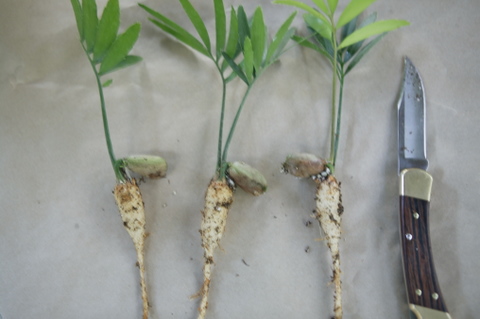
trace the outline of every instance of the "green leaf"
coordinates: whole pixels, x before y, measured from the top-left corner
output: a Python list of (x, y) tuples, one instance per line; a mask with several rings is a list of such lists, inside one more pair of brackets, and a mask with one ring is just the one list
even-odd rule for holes
[[(304, 17), (306, 23), (310, 31), (312, 32), (315, 39), (319, 46), (328, 53), (329, 57), (333, 57), (333, 46), (331, 38), (332, 38), (333, 32), (329, 33), (328, 29), (332, 30), (332, 26), (329, 22), (326, 26), (323, 20), (318, 19), (314, 16), (307, 13)], [(319, 33), (321, 30), (322, 34)], [(316, 29), (315, 31), (314, 26)]]
[(115, 41), (120, 23), (120, 11), (119, 4), (118, 0), (109, 0), (102, 14), (101, 20), (100, 20), (96, 36), (95, 45), (93, 49), (93, 57), (94, 61), (98, 61), (102, 59), (105, 54), (112, 43)]
[(158, 20), (150, 19), (150, 21), (163, 30), (173, 36), (178, 40), (183, 43), (189, 46), (193, 49), (201, 53), (210, 58), (211, 58), (210, 54), (203, 44), (192, 35), (186, 31), (182, 32), (175, 30), (171, 28), (167, 25)]
[(238, 21), (236, 13), (234, 9), (233, 8), (231, 9), (230, 22), (229, 33), (227, 43), (225, 50), (225, 52), (228, 56), (233, 57), (236, 51), (237, 51), (239, 34), (238, 29)]
[(330, 10), (331, 13), (335, 12), (338, 2), (338, 0), (328, 0), (328, 3)]
[(331, 60), (332, 62), (331, 57), (325, 49), (321, 48), (317, 45), (316, 44), (309, 41), (308, 40), (307, 38), (303, 38), (295, 35), (291, 38), (300, 45), (304, 46), (304, 47), (312, 49), (320, 53), (330, 60)]
[(83, 13), (79, 0), (71, 0), (71, 3), (74, 11), (77, 27), (80, 37), (80, 41), (83, 42), (84, 38), (83, 18)]
[[(357, 24), (358, 16), (357, 16), (341, 28), (341, 34), (340, 39), (341, 41), (349, 35), (354, 32), (357, 27)], [(338, 50), (338, 59), (341, 63), (345, 63), (349, 61), (351, 58), (353, 54), (350, 50), (354, 46), (349, 46), (349, 47)], [(361, 45), (361, 42), (358, 43)]]
[(295, 29), (293, 28), (291, 28), (287, 30), (287, 32), (280, 43), (277, 49), (274, 53), (270, 60), (271, 61), (267, 61), (267, 65), (269, 65), (275, 62), (280, 56), (282, 54), (285, 47), (289, 40), (293, 37), (295, 33)]
[(371, 24), (376, 21), (377, 17), (377, 13), (375, 12), (374, 12), (370, 14), (365, 19), (361, 21), (357, 29), (363, 28), (364, 27), (370, 24)]
[(103, 83), (102, 82), (102, 87), (105, 88), (111, 85), (113, 81), (112, 79), (108, 79), (108, 80)]
[(249, 83), (251, 83), (254, 77), (254, 54), (252, 46), (252, 42), (249, 37), (245, 38), (243, 53), (244, 57), (244, 71)]
[(260, 6), (258, 6), (254, 13), (252, 25), (251, 30), (251, 44), (253, 52), (253, 63), (256, 69), (259, 71), (261, 70), (263, 61), (265, 55), (266, 37), (266, 29), (262, 10)]
[(250, 37), (250, 29), (248, 20), (245, 12), (243, 6), (239, 6), (238, 9), (237, 13), (238, 23), (238, 32), (239, 36), (238, 40), (241, 47), (243, 48), (245, 38)]
[(202, 19), (196, 10), (191, 4), (188, 0), (179, 0), (192, 23), (206, 47), (209, 52), (211, 52), (211, 47), (209, 35), (204, 23)]
[[(245, 74), (237, 64), (224, 52), (222, 54), (225, 60), (229, 64), (232, 69), (239, 77), (241, 79), (248, 85), (249, 85), (249, 82)], [(230, 79), (230, 76), (229, 77)]]
[(324, 49), (325, 49), (329, 56), (333, 58), (333, 45), (331, 41), (331, 40), (324, 38), (320, 35), (319, 34), (315, 34), (315, 39), (318, 44)]
[(341, 35), (340, 39), (342, 40), (355, 31), (357, 24), (358, 16), (357, 16), (341, 28)]
[[(231, 73), (227, 78), (226, 76), (225, 82), (228, 83), (233, 80), (233, 79), (237, 77), (237, 73), (235, 72), (231, 72)], [(229, 64), (226, 62), (225, 62), (225, 63)]]
[(158, 12), (142, 4), (138, 5), (158, 20), (148, 19), (157, 26), (166, 32), (193, 49), (203, 54), (208, 57), (211, 57), (209, 52), (201, 42), (191, 34), (187, 31), (174, 22)]
[(361, 41), (374, 35), (390, 31), (409, 24), (410, 23), (404, 20), (384, 20), (382, 21), (378, 21), (355, 31), (349, 36), (342, 41), (339, 46), (339, 49), (346, 47), (355, 43)]
[(141, 27), (139, 23), (137, 23), (130, 26), (124, 33), (119, 36), (111, 46), (107, 52), (100, 66), (100, 70), (99, 71), (100, 75), (103, 75), (116, 69), (120, 63), (126, 59), (127, 55), (132, 48), (134, 44), (138, 38)]
[[(377, 17), (377, 13), (373, 12), (365, 19), (362, 21), (356, 29), (360, 29), (376, 21)], [(365, 41), (360, 41), (346, 48), (346, 49), (352, 56), (360, 49), (364, 42)], [(346, 36), (341, 39), (343, 40)]]
[(311, 14), (307, 13), (308, 14), (304, 14), (304, 18), (305, 22), (309, 27), (322, 36), (322, 37), (331, 41), (332, 37), (332, 33), (333, 33), (331, 24), (330, 23), (326, 23), (322, 20)]
[(369, 50), (382, 39), (385, 34), (386, 33), (379, 35), (360, 50), (358, 52), (353, 58), (346, 69), (345, 74), (345, 75), (349, 73), (358, 63)]
[(374, 2), (377, 0), (351, 0), (351, 2), (345, 7), (340, 16), (337, 22), (337, 28), (339, 28), (345, 25), (357, 16), (366, 9)]
[(276, 0), (272, 3), (279, 4), (283, 4), (293, 6), (304, 10), (324, 21), (325, 23), (330, 24), (330, 23), (326, 17), (320, 12), (309, 6), (301, 2), (293, 0)]
[[(143, 60), (140, 56), (132, 55), (127, 55), (123, 60), (119, 62), (116, 66), (107, 72), (108, 73), (110, 73), (130, 66), (136, 64), (141, 61)], [(105, 74), (100, 74), (102, 75), (106, 74), (104, 73)]]
[(88, 52), (92, 52), (95, 42), (97, 26), (98, 26), (97, 8), (95, 0), (82, 0), (83, 14), (83, 26), (84, 32), (83, 32)]
[(216, 31), (216, 43), (217, 59), (225, 48), (226, 28), (226, 18), (225, 9), (224, 5), (223, 0), (214, 0), (215, 19)]
[(267, 54), (265, 60), (267, 65), (273, 63), (280, 54), (286, 44), (292, 35), (289, 31), (294, 29), (289, 29), (291, 24), (297, 13), (298, 12), (293, 12), (280, 27), (274, 37), (268, 49)]
[(326, 5), (324, 1), (325, 0), (312, 0), (314, 3), (320, 10), (321, 11), (328, 15), (328, 14), (330, 11), (328, 7)]

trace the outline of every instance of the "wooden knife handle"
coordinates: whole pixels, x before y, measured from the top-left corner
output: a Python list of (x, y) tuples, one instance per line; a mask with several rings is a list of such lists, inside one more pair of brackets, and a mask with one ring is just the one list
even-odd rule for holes
[(400, 218), (402, 245), (405, 278), (409, 303), (447, 312), (446, 306), (440, 290), (433, 262), (430, 243), (428, 222), (429, 205), (428, 201), (418, 199), (406, 196), (400, 196)]
[[(400, 175), (400, 228), (403, 258), (404, 273), (407, 290), (408, 301), (411, 309), (417, 316), (417, 318), (451, 318), (447, 310), (438, 282), (434, 266), (429, 235), (429, 209), (432, 180), (431, 176), (425, 171), (418, 169), (406, 169)], [(422, 311), (435, 314), (440, 316), (422, 315)]]

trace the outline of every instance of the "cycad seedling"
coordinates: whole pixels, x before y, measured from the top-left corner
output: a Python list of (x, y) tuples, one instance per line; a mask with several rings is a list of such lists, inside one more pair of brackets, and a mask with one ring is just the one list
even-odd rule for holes
[(137, 266), (139, 267), (143, 308), (143, 318), (147, 319), (149, 310), (145, 277), (144, 254), (144, 247), (146, 235), (145, 228), (145, 218), (144, 205), (140, 191), (135, 179), (128, 176), (127, 169), (146, 177), (152, 178), (166, 176), (167, 164), (163, 158), (155, 156), (131, 156), (120, 159), (116, 159), (111, 141), (103, 91), (103, 88), (111, 84), (113, 80), (109, 79), (102, 83), (103, 76), (119, 69), (135, 64), (141, 60), (139, 56), (128, 55), (138, 38), (141, 26), (137, 23), (132, 25), (122, 34), (118, 34), (120, 22), (119, 0), (109, 0), (99, 20), (97, 14), (97, 8), (95, 0), (71, 0), (80, 37), (80, 41), (83, 48), (94, 72), (99, 91), (104, 130), (108, 152), (117, 182), (113, 193), (125, 227), (132, 239), (137, 253)]
[[(204, 318), (207, 310), (212, 267), (214, 262), (214, 253), (224, 232), (228, 212), (233, 200), (234, 187), (237, 186), (254, 195), (260, 195), (267, 189), (266, 180), (258, 171), (245, 163), (237, 162), (228, 162), (227, 155), (235, 130), (238, 121), (246, 100), (255, 82), (265, 69), (278, 59), (294, 32), (290, 26), (294, 18), (295, 12), (284, 22), (270, 42), (262, 11), (259, 6), (254, 13), (252, 19), (248, 19), (243, 7), (232, 8), (230, 12), (229, 28), (227, 33), (227, 22), (224, 4), (222, 0), (214, 0), (216, 39), (216, 48), (212, 48), (211, 39), (204, 22), (196, 10), (188, 0), (179, 0), (184, 10), (198, 33), (199, 39), (165, 16), (144, 5), (139, 5), (151, 15), (150, 20), (160, 28), (181, 42), (212, 60), (218, 70), (222, 83), (222, 98), (220, 112), (217, 159), (215, 174), (206, 191), (202, 222), (200, 231), (204, 250), (204, 283), (199, 293), (202, 297), (198, 318)], [(226, 94), (227, 84), (236, 77), (240, 78), (247, 86), (244, 95), (236, 112), (225, 142), (223, 141), (224, 125), (224, 117), (226, 109)]]
[[(330, 154), (328, 161), (311, 154), (297, 154), (288, 156), (283, 166), (283, 171), (298, 177), (310, 177), (317, 183), (316, 204), (316, 211), (315, 216), (324, 232), (326, 241), (331, 253), (333, 272), (332, 281), (335, 287), (334, 298), (334, 314), (337, 319), (342, 318), (341, 283), (341, 277), (339, 244), (341, 237), (341, 216), (343, 212), (340, 184), (334, 176), (340, 135), (344, 82), (346, 76), (375, 44), (389, 31), (409, 24), (405, 20), (392, 20), (376, 21), (376, 13), (371, 14), (363, 20), (359, 19), (360, 14), (368, 8), (375, 0), (350, 0), (336, 21), (334, 18), (338, 0), (313, 0), (316, 8), (311, 7), (301, 2), (292, 0), (278, 0), (273, 3), (289, 5), (307, 11), (303, 18), (312, 34), (306, 38), (298, 36), (293, 37), (295, 41), (304, 46), (315, 50), (328, 59), (332, 66), (331, 123), (330, 128)], [(365, 42), (371, 36), (375, 36), (371, 41)], [(337, 85), (340, 89), (337, 94)]]

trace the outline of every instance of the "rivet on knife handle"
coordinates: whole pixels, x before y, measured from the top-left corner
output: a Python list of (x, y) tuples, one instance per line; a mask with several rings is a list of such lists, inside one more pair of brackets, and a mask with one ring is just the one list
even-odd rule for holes
[(405, 279), (407, 288), (409, 307), (413, 314), (419, 319), (451, 319), (446, 307), (438, 282), (432, 257), (429, 235), (429, 208), (432, 179), (431, 175), (421, 169), (412, 168), (403, 170), (400, 174), (400, 225)]

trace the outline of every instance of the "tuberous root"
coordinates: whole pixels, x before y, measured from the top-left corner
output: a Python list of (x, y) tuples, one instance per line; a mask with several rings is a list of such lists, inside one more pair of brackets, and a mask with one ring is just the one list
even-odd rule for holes
[(204, 250), (204, 263), (203, 270), (204, 280), (203, 285), (199, 293), (202, 298), (199, 308), (199, 312), (198, 319), (204, 319), (208, 306), (208, 297), (211, 281), (212, 268), (214, 264), (214, 251), (219, 248), (219, 244), (224, 232), (229, 209), (233, 201), (233, 190), (226, 180), (212, 180), (209, 185), (206, 192), (204, 209), (202, 212), (202, 220), (200, 232), (202, 241), (202, 246)]
[(147, 234), (145, 230), (145, 216), (144, 205), (140, 191), (140, 190), (134, 178), (123, 183), (118, 183), (115, 188), (113, 193), (125, 228), (132, 239), (137, 253), (137, 265), (139, 269), (143, 308), (143, 319), (148, 319), (149, 309), (148, 297), (145, 276), (144, 251)]
[(334, 319), (341, 319), (343, 314), (342, 303), (342, 289), (339, 246), (341, 237), (341, 219), (343, 212), (340, 184), (333, 175), (329, 175), (328, 177), (322, 180), (317, 180), (316, 207), (315, 217), (318, 221), (325, 235), (326, 242), (331, 254), (333, 271), (332, 278), (332, 283), (334, 286)]

